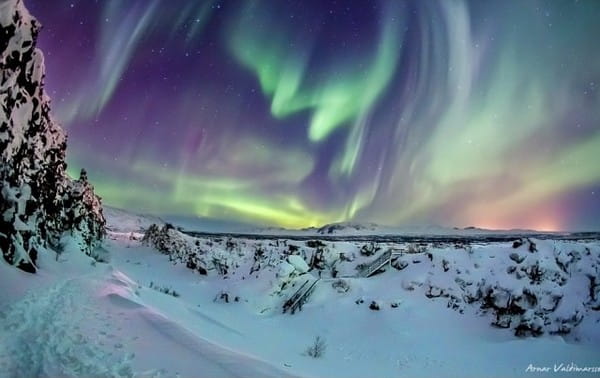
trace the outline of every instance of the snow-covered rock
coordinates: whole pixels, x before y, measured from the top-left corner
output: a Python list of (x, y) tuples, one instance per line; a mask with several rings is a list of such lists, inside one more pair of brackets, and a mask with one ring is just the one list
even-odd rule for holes
[[(177, 230), (170, 224), (166, 224), (160, 228), (157, 224), (152, 224), (146, 231), (141, 242), (154, 248), (167, 255), (171, 261), (185, 263), (187, 267), (199, 272), (201, 274), (207, 274), (207, 262), (205, 254), (200, 248), (189, 241), (189, 238)], [(213, 258), (213, 266), (217, 266), (221, 268), (223, 264)]]
[(278, 278), (283, 281), (288, 279), (294, 272), (295, 271), (295, 267), (291, 264), (286, 262), (282, 262), (279, 266), (279, 269), (277, 275)]
[(287, 261), (300, 273), (304, 273), (308, 271), (309, 270), (309, 266), (308, 265), (302, 257), (297, 255), (292, 255), (288, 256)]
[(147, 230), (142, 241), (146, 244), (154, 247), (161, 252), (166, 254), (172, 257), (172, 259), (184, 259), (192, 253), (192, 249), (185, 237), (170, 224), (166, 224), (162, 228), (155, 224), (152, 224)]
[(582, 243), (561, 241), (526, 240), (518, 243), (498, 243), (472, 248), (468, 251), (432, 248), (425, 252), (401, 255), (392, 262), (393, 267), (402, 271), (406, 290), (422, 289), (425, 296), (434, 300), (445, 300), (448, 307), (463, 313), (475, 309), (480, 315), (489, 317), (492, 325), (501, 328), (511, 329), (516, 336), (538, 336), (545, 333), (565, 335), (572, 333), (588, 314), (600, 320), (596, 283), (600, 277), (600, 249)]
[(99, 198), (95, 196), (84, 171), (78, 180), (67, 178), (65, 161), (66, 139), (65, 133), (52, 118), (50, 112), (50, 100), (44, 90), (44, 56), (36, 46), (40, 24), (29, 13), (21, 0), (5, 0), (0, 3), (0, 154), (2, 161), (0, 168), (0, 247), (7, 262), (29, 272), (36, 272), (36, 257), (48, 247), (60, 250), (60, 242), (66, 232), (79, 241), (82, 250), (90, 254), (104, 234), (104, 220)]

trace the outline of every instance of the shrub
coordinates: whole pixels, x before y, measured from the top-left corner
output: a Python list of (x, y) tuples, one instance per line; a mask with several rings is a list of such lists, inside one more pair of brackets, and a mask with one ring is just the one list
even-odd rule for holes
[(348, 282), (344, 280), (340, 279), (338, 279), (332, 283), (332, 287), (338, 291), (336, 292), (343, 293), (347, 292), (350, 290), (350, 286)]
[(305, 350), (305, 355), (306, 355), (313, 358), (320, 358), (324, 355), (326, 348), (326, 343), (324, 339), (319, 336), (317, 336), (314, 340), (312, 344)]
[(371, 256), (381, 249), (381, 247), (376, 244), (372, 242), (371, 243), (363, 245), (360, 251), (361, 255), (366, 256)]
[(316, 248), (325, 247), (326, 245), (326, 244), (319, 240), (310, 240), (305, 242), (306, 246), (310, 248)]
[(426, 252), (427, 248), (425, 245), (418, 244), (414, 243), (412, 243), (408, 245), (408, 248), (407, 253), (411, 254), (415, 254), (422, 253)]
[(176, 298), (180, 296), (180, 295), (177, 291), (166, 286), (155, 285), (154, 282), (151, 281), (149, 285), (149, 289), (150, 288), (165, 294), (170, 295)]

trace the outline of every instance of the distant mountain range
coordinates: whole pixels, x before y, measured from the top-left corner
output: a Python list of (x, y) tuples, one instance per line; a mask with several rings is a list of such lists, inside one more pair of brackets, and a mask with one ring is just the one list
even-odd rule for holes
[(146, 215), (137, 215), (132, 212), (105, 206), (105, 215), (109, 221), (109, 228), (111, 223), (110, 218), (115, 219), (114, 224), (121, 224), (135, 225), (141, 231), (145, 229), (152, 223), (171, 223), (176, 227), (187, 232), (210, 233), (230, 233), (255, 235), (316, 236), (340, 236), (403, 235), (411, 236), (420, 235), (458, 236), (481, 235), (534, 234), (563, 234), (560, 232), (548, 232), (524, 229), (498, 230), (487, 229), (470, 226), (465, 228), (451, 227), (445, 227), (437, 225), (387, 226), (369, 222), (343, 222), (327, 224), (320, 227), (312, 227), (300, 229), (290, 229), (279, 227), (259, 227), (248, 223), (215, 219), (203, 217), (167, 215), (162, 216)]

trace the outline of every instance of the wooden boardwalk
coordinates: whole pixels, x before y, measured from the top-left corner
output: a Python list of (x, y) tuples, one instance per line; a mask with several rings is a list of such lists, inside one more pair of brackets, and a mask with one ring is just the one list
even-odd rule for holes
[[(297, 310), (301, 310), (303, 305), (309, 298), (316, 288), (317, 284), (322, 280), (321, 278), (315, 279), (314, 277), (310, 276), (314, 280), (306, 279), (306, 280), (283, 305), (283, 313), (289, 313), (294, 314)], [(369, 277), (387, 264), (391, 263), (393, 256), (402, 254), (402, 252), (391, 249), (382, 254), (362, 269), (357, 276), (346, 278)]]

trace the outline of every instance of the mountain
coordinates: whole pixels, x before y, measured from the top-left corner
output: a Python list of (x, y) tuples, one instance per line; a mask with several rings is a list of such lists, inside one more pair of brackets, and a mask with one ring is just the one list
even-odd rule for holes
[(308, 229), (304, 229), (304, 231), (314, 233), (321, 235), (337, 235), (341, 236), (364, 235), (417, 235), (458, 236), (489, 235), (528, 234), (539, 234), (546, 233), (533, 230), (523, 230), (519, 229), (503, 230), (487, 229), (469, 226), (464, 228), (452, 227), (445, 227), (437, 225), (423, 225), (391, 226), (381, 225), (374, 223), (341, 222), (324, 225), (316, 229), (312, 228)]
[(359, 233), (363, 233), (376, 232), (382, 228), (374, 223), (362, 223), (344, 222), (342, 223), (338, 223), (328, 224), (318, 228), (316, 231), (319, 234), (325, 235), (330, 234), (336, 234), (340, 233), (344, 234)]
[[(457, 237), (486, 236), (510, 236), (552, 234), (565, 234), (558, 232), (549, 232), (521, 229), (500, 230), (471, 227), (460, 228), (456, 227), (446, 227), (435, 225), (387, 226), (369, 222), (339, 222), (327, 224), (319, 227), (311, 227), (300, 229), (289, 229), (277, 227), (256, 227), (241, 231), (238, 233), (248, 234), (282, 236), (315, 237), (323, 236), (328, 237), (352, 237), (385, 236), (433, 236), (440, 237), (444, 236)], [(206, 231), (198, 227), (194, 228), (184, 227), (185, 231)], [(237, 231), (228, 231), (226, 232), (236, 233)]]
[(33, 274), (37, 269), (36, 262), (38, 254), (48, 249), (59, 251), (68, 236), (88, 255), (103, 237), (105, 221), (102, 212), (100, 199), (95, 195), (84, 170), (76, 181), (66, 175), (66, 135), (50, 114), (50, 100), (44, 89), (44, 54), (35, 47), (41, 24), (30, 15), (21, 0), (0, 0), (0, 154), (2, 161), (0, 168), (0, 247), (5, 261)]
[(107, 231), (120, 232), (129, 231), (127, 232), (142, 233), (153, 224), (158, 224), (162, 225), (166, 222), (160, 217), (152, 215), (139, 215), (123, 209), (120, 209), (109, 206), (103, 206), (103, 213), (107, 222), (106, 227)]

